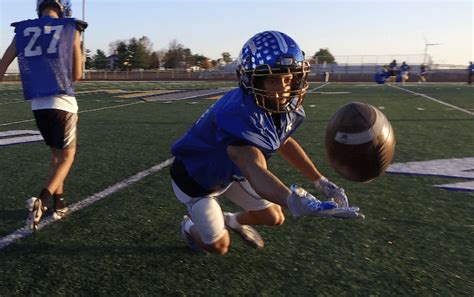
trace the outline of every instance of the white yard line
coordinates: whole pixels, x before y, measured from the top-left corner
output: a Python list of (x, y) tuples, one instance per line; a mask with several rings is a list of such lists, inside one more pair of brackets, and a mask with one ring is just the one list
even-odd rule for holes
[(326, 83), (322, 85), (312, 89), (308, 91), (308, 93), (312, 93), (330, 84), (328, 81), (327, 83)]
[(26, 101), (24, 100), (14, 100), (16, 101), (4, 102), (0, 103), (0, 105), (4, 105), (15, 104), (22, 103), (26, 103)]
[(35, 120), (33, 119), (28, 119), (30, 120), (25, 120), (12, 122), (0, 124), (0, 127), (4, 126), (8, 126), (22, 123), (31, 122)]
[[(174, 158), (171, 158), (159, 164), (158, 164), (138, 173), (123, 180), (105, 189), (69, 206), (71, 214), (80, 210), (102, 199), (127, 187), (132, 185), (146, 177), (163, 169), (171, 164)], [(20, 239), (31, 236), (33, 233), (30, 229), (25, 226), (4, 237), (0, 238), (0, 250)], [(42, 219), (38, 227), (39, 230), (55, 222), (51, 216)]]
[[(145, 101), (139, 101), (135, 102), (112, 106), (105, 107), (87, 110), (77, 112), (79, 113), (85, 113), (99, 111), (104, 110), (118, 108), (133, 105), (143, 103), (145, 103)], [(22, 123), (35, 121), (33, 120), (35, 119), (31, 119), (27, 120), (17, 121), (13, 122), (5, 123), (0, 124), (0, 127), (4, 126), (8, 126)]]
[(423, 97), (441, 104), (458, 110), (471, 115), (474, 115), (474, 112), (472, 112), (470, 111), (459, 107), (445, 102), (429, 96), (424, 94), (415, 92), (398, 86), (390, 84), (387, 84), (391, 87), (408, 92)]
[(124, 104), (112, 106), (99, 108), (87, 110), (77, 112), (79, 113), (85, 113), (98, 111), (103, 110), (118, 108), (128, 106), (144, 103), (146, 103), (143, 101), (137, 101), (135, 102)]

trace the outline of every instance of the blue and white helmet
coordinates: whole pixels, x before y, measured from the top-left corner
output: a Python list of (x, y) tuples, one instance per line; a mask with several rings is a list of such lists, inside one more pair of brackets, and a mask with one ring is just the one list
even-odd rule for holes
[(48, 5), (54, 5), (59, 8), (60, 13), (59, 17), (71, 17), (72, 15), (72, 8), (71, 10), (72, 5), (70, 0), (37, 0), (37, 10), (38, 16), (41, 16), (41, 13), (44, 8)]
[[(290, 112), (299, 108), (302, 104), (308, 88), (307, 77), (310, 70), (309, 64), (305, 59), (305, 55), (296, 42), (290, 37), (282, 32), (274, 31), (265, 31), (255, 35), (245, 43), (239, 55), (237, 62), (237, 74), (240, 86), (254, 95), (257, 105), (271, 112), (278, 113)], [(270, 94), (262, 88), (262, 81), (271, 76), (282, 76), (283, 75), (292, 74), (291, 87), (291, 91)], [(281, 99), (286, 97), (286, 101)]]

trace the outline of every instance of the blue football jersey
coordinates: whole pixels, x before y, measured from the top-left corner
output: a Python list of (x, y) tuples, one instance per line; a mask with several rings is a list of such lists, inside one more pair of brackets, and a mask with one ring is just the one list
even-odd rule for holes
[(74, 92), (72, 80), (73, 50), (73, 46), (76, 32), (76, 20), (72, 18), (52, 18), (48, 16), (44, 16), (37, 19), (27, 20), (12, 24), (15, 28), (16, 47), (19, 66), (23, 87), (23, 91), (25, 99), (29, 100), (34, 98), (64, 94), (73, 96)]
[(387, 79), (388, 79), (390, 75), (389, 71), (381, 70), (377, 72), (376, 72), (374, 76), (374, 80), (379, 84), (384, 84)]
[(405, 71), (405, 72), (410, 70), (410, 66), (406, 64), (402, 64), (402, 66), (400, 68), (401, 71)]
[(205, 189), (215, 190), (223, 188), (233, 181), (233, 175), (242, 176), (239, 168), (232, 162), (227, 153), (227, 146), (235, 144), (240, 145), (245, 144), (254, 146), (260, 149), (267, 159), (278, 150), (281, 144), (295, 131), (305, 118), (303, 107), (291, 113), (274, 114), (279, 118), (280, 123), (276, 124), (269, 113), (256, 105), (253, 96), (237, 88), (227, 93), (207, 110), (194, 124), (172, 147), (172, 154), (184, 164), (190, 176)]

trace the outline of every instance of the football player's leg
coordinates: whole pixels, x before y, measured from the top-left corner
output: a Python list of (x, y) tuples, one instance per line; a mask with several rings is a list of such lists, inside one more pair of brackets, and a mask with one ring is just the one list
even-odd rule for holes
[(53, 196), (53, 218), (57, 220), (62, 218), (68, 214), (69, 210), (66, 206), (64, 198), (64, 183), (69, 173), (73, 163), (76, 151), (77, 133), (77, 114), (60, 111), (53, 111), (54, 124), (52, 136), (49, 143), (52, 154), (48, 178), (45, 188), (48, 189)]
[(234, 182), (230, 188), (224, 193), (224, 196), (242, 208), (245, 211), (238, 214), (237, 219), (240, 224), (247, 225), (265, 225), (272, 226), (284, 224), (285, 217), (280, 206), (262, 198), (257, 194), (246, 180), (239, 182)]
[(224, 213), (226, 226), (241, 236), (246, 243), (256, 248), (261, 249), (264, 247), (264, 240), (252, 225), (266, 225), (271, 226), (283, 224), (285, 218), (280, 206), (262, 198), (253, 190), (247, 181), (243, 181), (241, 182), (234, 182), (230, 188), (224, 193), (224, 196), (243, 209), (244, 211), (236, 213)]
[[(64, 180), (57, 188), (55, 192), (52, 194), (53, 198), (53, 219), (57, 220), (62, 218), (66, 216), (69, 212), (69, 208), (66, 205), (64, 197)], [(59, 161), (57, 157), (53, 154), (50, 165), (49, 169), (48, 178), (51, 179), (56, 170), (56, 166), (60, 165), (59, 164)]]
[(51, 138), (47, 144), (51, 147), (52, 157), (48, 180), (45, 187), (53, 194), (62, 194), (63, 192), (64, 182), (73, 164), (76, 151), (77, 133), (77, 114), (56, 110), (52, 111), (55, 122), (52, 128), (53, 130)]
[(73, 163), (76, 150), (75, 148), (59, 149), (51, 147), (53, 158), (56, 158), (58, 160), (53, 166), (50, 171), (51, 173), (48, 179), (45, 187), (52, 193), (58, 193), (62, 192), (64, 186), (64, 182), (71, 168)]
[(184, 218), (181, 224), (181, 231), (187, 242), (190, 247), (195, 250), (203, 250), (221, 255), (227, 254), (230, 244), (230, 237), (225, 225), (222, 210), (215, 197), (201, 197), (195, 198), (187, 195), (172, 181), (173, 189), (178, 200), (186, 205), (189, 216)]
[(57, 148), (51, 147), (53, 158), (57, 162), (51, 162), (52, 166), (50, 169), (50, 174), (45, 187), (49, 192), (53, 194), (53, 219), (57, 220), (63, 218), (69, 213), (69, 209), (66, 205), (63, 195), (64, 195), (64, 182), (72, 166), (74, 160), (75, 152), (75, 148), (70, 148), (62, 150)]
[[(48, 179), (38, 198), (34, 197), (27, 200), (27, 208), (31, 211), (27, 220), (27, 224), (32, 226), (33, 230), (37, 229), (39, 221), (47, 209), (47, 205), (52, 195), (57, 193), (58, 190), (63, 191), (64, 180), (70, 169), (75, 155), (77, 115), (59, 110), (48, 109), (44, 110), (33, 110), (36, 123), (47, 145), (51, 147), (52, 156), (48, 173)], [(63, 210), (67, 210), (65, 207)]]
[(228, 252), (230, 245), (230, 237), (225, 225), (222, 210), (215, 198), (205, 197), (207, 198), (202, 198), (188, 206), (188, 211), (194, 224), (191, 228), (191, 233), (196, 242), (206, 250), (210, 252), (222, 255), (226, 254)]
[[(52, 157), (50, 163), (48, 174), (48, 179), (51, 179), (52, 177), (55, 173), (56, 167), (58, 166), (59, 162), (58, 158), (55, 155), (52, 149), (51, 148)], [(64, 183), (62, 183), (58, 188), (57, 193), (61, 192), (62, 193), (64, 189)]]

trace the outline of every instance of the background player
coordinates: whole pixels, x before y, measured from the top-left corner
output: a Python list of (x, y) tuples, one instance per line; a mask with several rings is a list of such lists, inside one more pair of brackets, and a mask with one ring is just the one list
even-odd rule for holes
[(403, 61), (399, 71), (400, 71), (401, 81), (403, 85), (409, 78), (409, 72), (411, 68), (405, 61)]
[(418, 82), (421, 83), (423, 83), (427, 81), (428, 68), (425, 64), (421, 64), (420, 66), (419, 73), (419, 78)]
[(388, 66), (389, 73), (389, 77), (388, 81), (391, 82), (395, 82), (396, 80), (398, 70), (397, 65), (397, 61), (394, 59)]
[(38, 19), (27, 20), (11, 24), (15, 29), (15, 36), (0, 61), (0, 80), (2, 79), (8, 67), (17, 56), (25, 99), (31, 101), (32, 110), (38, 127), (46, 143), (50, 147), (52, 155), (47, 181), (38, 198), (34, 197), (27, 200), (27, 208), (31, 211), (27, 223), (35, 231), (39, 222), (47, 207), (48, 200), (53, 196), (53, 217), (60, 220), (68, 211), (63, 198), (64, 192), (64, 182), (72, 166), (76, 150), (77, 126), (77, 116), (78, 106), (74, 95), (73, 82), (79, 80), (82, 75), (82, 60), (80, 36), (82, 31), (87, 27), (86, 23), (71, 18), (71, 3), (67, 0), (37, 0)]

